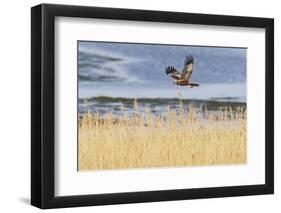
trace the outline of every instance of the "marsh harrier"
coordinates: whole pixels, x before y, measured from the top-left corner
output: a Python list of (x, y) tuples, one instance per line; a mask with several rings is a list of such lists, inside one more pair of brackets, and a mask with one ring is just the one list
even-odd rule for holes
[(181, 73), (171, 66), (166, 67), (166, 71), (165, 71), (168, 76), (174, 79), (173, 85), (174, 84), (181, 86), (188, 86), (191, 88), (195, 86), (199, 87), (199, 84), (195, 83), (191, 83), (189, 80), (191, 75), (193, 71), (193, 65), (194, 57), (190, 55), (189, 54), (186, 58), (184, 65), (184, 67)]

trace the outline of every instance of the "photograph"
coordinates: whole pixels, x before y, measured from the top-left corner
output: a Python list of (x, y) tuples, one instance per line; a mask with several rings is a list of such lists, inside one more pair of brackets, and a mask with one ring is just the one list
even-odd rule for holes
[(30, 180), (30, 204), (43, 209), (187, 200), (274, 194), (274, 18), (267, 18), (258, 13), (238, 14), (230, 12), (223, 15), (214, 11), (200, 13), (190, 10), (162, 10), (158, 7), (151, 7), (142, 9), (118, 6), (72, 5), (42, 3), (32, 6), (30, 15), (31, 69), (30, 90), (31, 121)]
[(123, 169), (139, 169), (177, 167), (247, 164), (247, 47), (218, 47), (194, 45), (160, 44), (108, 42), (94, 41), (77, 41), (78, 109), (78, 150), (77, 157), (78, 171), (118, 170)]

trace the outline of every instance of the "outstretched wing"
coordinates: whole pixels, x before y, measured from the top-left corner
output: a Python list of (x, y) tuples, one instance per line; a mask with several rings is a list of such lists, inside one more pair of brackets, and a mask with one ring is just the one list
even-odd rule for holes
[(181, 78), (181, 74), (173, 67), (172, 66), (168, 66), (167, 68), (166, 66), (166, 71), (165, 71), (168, 76), (173, 78), (177, 80)]
[(184, 67), (181, 75), (181, 79), (184, 79), (188, 81), (193, 71), (193, 58), (194, 60), (193, 56), (189, 55), (186, 58)]

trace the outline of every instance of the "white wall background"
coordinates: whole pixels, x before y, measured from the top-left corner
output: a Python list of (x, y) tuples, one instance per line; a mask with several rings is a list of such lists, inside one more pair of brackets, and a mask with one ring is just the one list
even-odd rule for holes
[[(1, 104), (0, 109), (0, 144), (0, 166), (1, 170), (0, 181), (0, 212), (39, 212), (40, 210), (29, 205), (30, 189), (30, 7), (43, 2), (35, 0), (23, 1), (10, 0), (1, 2), (0, 20), (1, 24), (0, 43), (0, 70), (1, 74), (0, 83)], [(278, 71), (281, 67), (280, 61), (281, 49), (280, 41), (281, 35), (281, 15), (279, 2), (272, 0), (263, 1), (237, 0), (228, 1), (222, 0), (198, 0), (190, 1), (184, 0), (160, 1), (145, 0), (139, 1), (121, 0), (117, 1), (111, 0), (82, 0), (78, 1), (70, 0), (60, 0), (54, 1), (45, 0), (44, 3), (75, 4), (94, 6), (116, 7), (157, 10), (233, 15), (268, 17), (275, 18), (275, 116), (275, 195), (255, 196), (230, 198), (208, 199), (138, 204), (120, 205), (51, 210), (53, 212), (123, 212), (187, 212), (236, 212), (277, 212), (281, 207), (281, 170), (280, 166), (281, 158), (280, 144), (281, 134), (280, 128), (281, 124), (280, 114), (281, 102), (280, 89), (281, 75)]]

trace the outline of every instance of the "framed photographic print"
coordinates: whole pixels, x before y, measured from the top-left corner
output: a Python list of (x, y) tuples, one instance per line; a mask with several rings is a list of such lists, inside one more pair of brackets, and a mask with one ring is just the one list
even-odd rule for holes
[(41, 208), (51, 208), (144, 202), (266, 194), (273, 194), (274, 188), (274, 20), (269, 18), (260, 18), (138, 10), (43, 4), (31, 8), (31, 83), (32, 109), (31, 166), (31, 204)]

